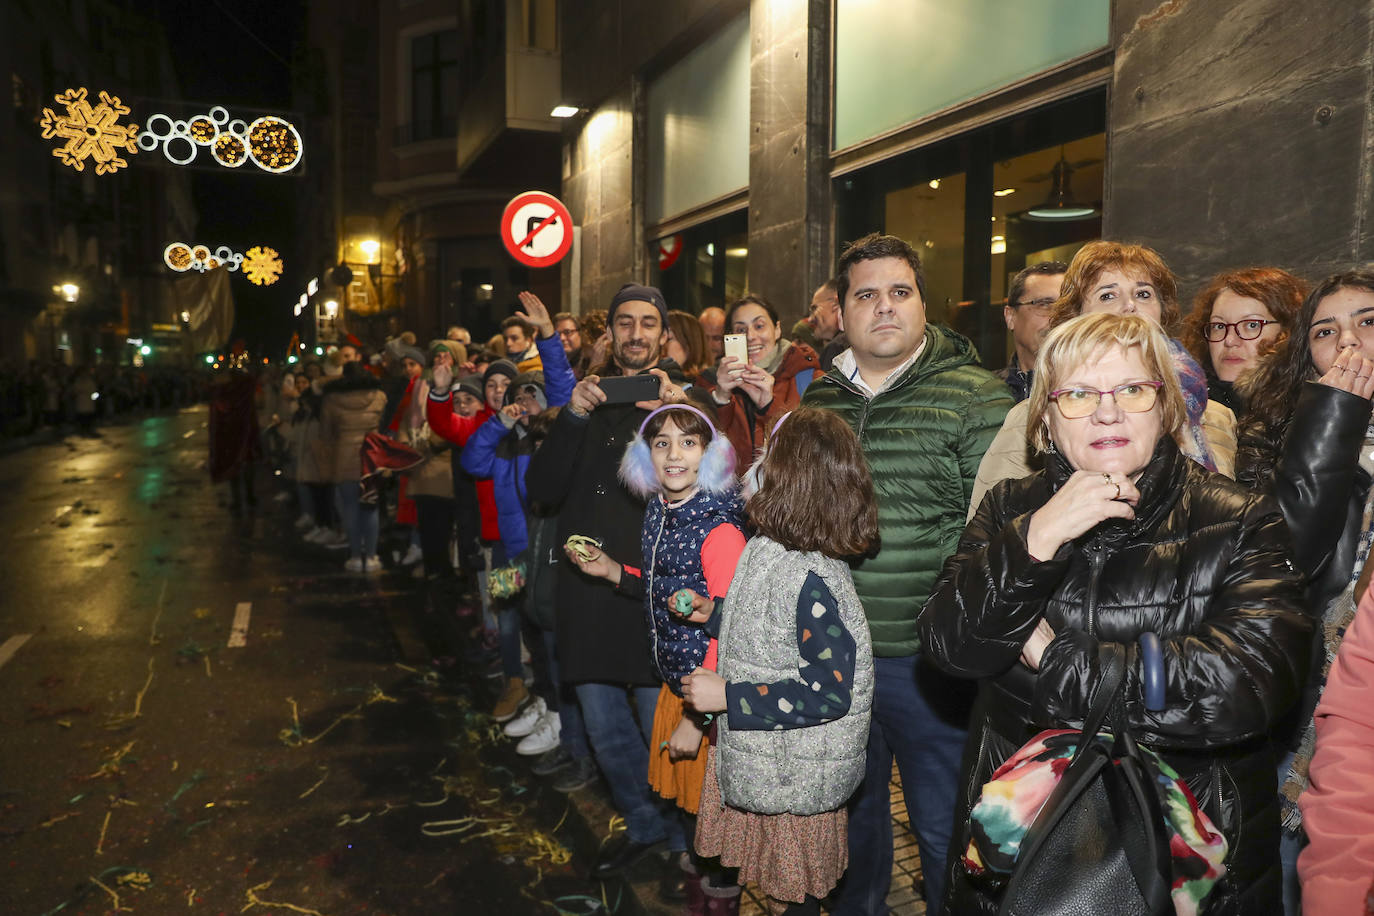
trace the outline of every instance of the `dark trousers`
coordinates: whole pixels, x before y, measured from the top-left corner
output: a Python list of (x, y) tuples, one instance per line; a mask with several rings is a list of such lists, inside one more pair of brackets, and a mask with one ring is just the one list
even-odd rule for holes
[(308, 483), (307, 486), (310, 497), (310, 511), (318, 526), (325, 527), (331, 527), (336, 524), (333, 485), (326, 483)]
[(438, 496), (414, 496), (417, 513), (417, 526), (425, 573), (430, 576), (438, 574), (453, 575), (449, 548), (454, 526), (454, 507), (452, 498)]

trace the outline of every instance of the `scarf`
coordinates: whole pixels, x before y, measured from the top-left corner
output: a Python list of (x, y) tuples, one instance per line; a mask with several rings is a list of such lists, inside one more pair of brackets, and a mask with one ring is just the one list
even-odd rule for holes
[(1188, 421), (1183, 450), (1186, 454), (1211, 471), (1217, 471), (1217, 466), (1208, 446), (1202, 427), (1202, 417), (1208, 402), (1207, 376), (1200, 365), (1177, 340), (1170, 338), (1168, 342), (1170, 353), (1173, 358), (1185, 404)]
[[(1322, 615), (1323, 659), (1319, 693), (1324, 690), (1329, 673), (1346, 631), (1354, 618), (1360, 596), (1356, 592), (1356, 585), (1369, 558), (1371, 545), (1374, 541), (1374, 487), (1370, 488), (1363, 510), (1360, 535), (1348, 584), (1340, 594), (1331, 600)], [(1308, 785), (1310, 765), (1315, 748), (1315, 717), (1305, 723), (1300, 743), (1288, 775), (1280, 790), (1284, 829), (1294, 832), (1301, 828), (1302, 816), (1297, 800)], [(1360, 466), (1374, 474), (1374, 456), (1370, 453), (1374, 442), (1374, 424), (1367, 429), (1366, 438), (1359, 455)]]

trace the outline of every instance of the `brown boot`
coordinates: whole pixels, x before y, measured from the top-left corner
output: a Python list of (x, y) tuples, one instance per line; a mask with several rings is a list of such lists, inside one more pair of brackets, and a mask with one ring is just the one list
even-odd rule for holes
[(497, 723), (508, 721), (513, 718), (530, 696), (521, 677), (510, 677), (507, 682), (493, 709), (492, 716)]

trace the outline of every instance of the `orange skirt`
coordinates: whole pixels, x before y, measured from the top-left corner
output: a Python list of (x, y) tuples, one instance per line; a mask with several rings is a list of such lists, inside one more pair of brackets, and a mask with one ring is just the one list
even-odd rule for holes
[(663, 684), (658, 699), (653, 722), (649, 761), (648, 778), (650, 787), (663, 797), (672, 800), (687, 813), (695, 815), (698, 811), (706, 768), (708, 741), (704, 736), (695, 759), (672, 760), (664, 744), (671, 736), (684, 715), (684, 702)]

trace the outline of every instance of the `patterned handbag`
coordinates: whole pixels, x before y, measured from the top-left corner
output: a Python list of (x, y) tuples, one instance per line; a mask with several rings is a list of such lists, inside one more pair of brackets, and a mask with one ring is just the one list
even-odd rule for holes
[(984, 885), (1002, 887), (1001, 914), (1043, 914), (1095, 912), (1196, 915), (1215, 884), (1225, 873), (1226, 841), (1205, 814), (1178, 773), (1150, 749), (1136, 745), (1128, 729), (1120, 694), (1125, 662), (1119, 647), (1104, 646), (1103, 672), (1082, 730), (1050, 729), (1033, 737), (994, 772), (971, 812), (971, 839), (963, 858), (964, 868)]

